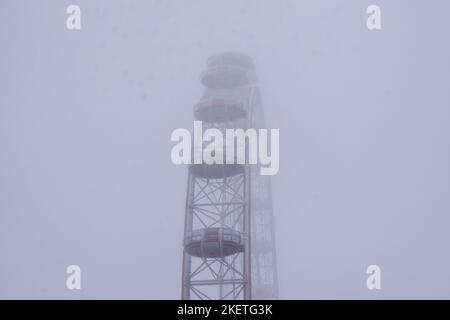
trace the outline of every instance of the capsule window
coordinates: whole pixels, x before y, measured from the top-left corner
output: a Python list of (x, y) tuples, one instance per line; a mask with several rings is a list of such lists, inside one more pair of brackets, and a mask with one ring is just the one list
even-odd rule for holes
[(192, 241), (200, 241), (202, 239), (202, 235), (200, 233), (196, 233), (191, 236)]

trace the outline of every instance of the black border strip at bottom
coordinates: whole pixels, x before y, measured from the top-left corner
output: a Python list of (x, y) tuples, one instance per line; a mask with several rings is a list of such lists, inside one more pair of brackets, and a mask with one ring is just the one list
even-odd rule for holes
[(450, 309), (450, 300), (444, 300), (325, 300), (321, 301), (315, 300), (236, 301), (190, 301), (168, 300), (34, 300), (5, 300), (0, 302), (1, 313), (7, 315), (10, 311), (15, 317), (27, 312), (33, 316), (42, 315), (56, 315), (59, 319), (72, 318), (84, 319), (99, 316), (102, 320), (106, 317), (125, 317), (129, 319), (197, 319), (280, 319), (284, 320), (293, 319), (307, 319), (325, 316), (356, 316), (360, 319), (376, 317), (380, 319), (389, 318), (393, 316), (405, 317), (410, 315), (416, 317), (422, 315), (428, 318), (434, 313), (445, 317)]

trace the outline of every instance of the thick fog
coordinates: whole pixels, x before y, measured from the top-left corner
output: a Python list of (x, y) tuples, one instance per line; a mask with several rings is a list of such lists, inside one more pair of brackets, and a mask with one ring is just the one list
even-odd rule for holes
[[(170, 135), (175, 128), (192, 128), (192, 110), (204, 90), (198, 78), (210, 55), (227, 49), (247, 53), (255, 60), (268, 128), (280, 128), (280, 171), (272, 179), (278, 263), (280, 298), (298, 299), (321, 298), (450, 298), (450, 1), (402, 1), (200, 0), (184, 1), (0, 0), (0, 298), (121, 298), (180, 299), (183, 228), (188, 168), (172, 164)], [(371, 31), (366, 28), (366, 9), (371, 3), (381, 6), (382, 30)], [(66, 289), (66, 266), (76, 264), (82, 269), (82, 290)], [(71, 4), (80, 5), (82, 30), (66, 29), (66, 7)], [(373, 263), (381, 268), (381, 290), (366, 289), (366, 268)]]

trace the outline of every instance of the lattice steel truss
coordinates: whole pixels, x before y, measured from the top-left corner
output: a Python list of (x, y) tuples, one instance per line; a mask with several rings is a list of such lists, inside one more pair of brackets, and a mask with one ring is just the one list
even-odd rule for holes
[[(248, 194), (245, 190), (246, 184), (246, 174), (239, 174), (229, 178), (216, 179), (199, 178), (189, 174), (189, 193), (187, 201), (186, 226), (185, 233), (202, 228), (226, 227), (243, 233), (245, 241), (249, 230), (245, 230), (249, 222), (245, 221), (248, 216), (246, 208), (248, 201)], [(245, 258), (243, 253), (238, 252), (229, 256), (214, 258), (201, 257), (194, 258), (187, 254), (184, 255), (184, 284), (183, 298), (190, 298), (190, 292), (200, 299), (225, 299), (229, 298), (236, 299), (251, 298), (247, 295), (249, 288), (246, 273)]]
[[(186, 202), (182, 280), (182, 299), (274, 299), (278, 297), (274, 228), (270, 181), (267, 176), (260, 176), (258, 165), (225, 165), (221, 167), (196, 164), (191, 166), (189, 171)], [(223, 131), (227, 128), (261, 128), (265, 126), (261, 102), (251, 59), (242, 54), (226, 52), (212, 57), (208, 62), (208, 67), (202, 75), (202, 83), (207, 87), (200, 103), (193, 112), (198, 120), (202, 120), (204, 128), (218, 128)]]

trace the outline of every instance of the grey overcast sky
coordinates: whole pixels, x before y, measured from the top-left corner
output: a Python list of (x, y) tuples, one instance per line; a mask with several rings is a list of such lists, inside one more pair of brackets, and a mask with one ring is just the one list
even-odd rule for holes
[[(450, 2), (445, 0), (425, 1), (335, 0), (264, 0), (119, 1), (115, 0), (0, 0), (0, 298), (160, 298), (179, 299), (180, 293), (182, 242), (187, 170), (185, 166), (175, 166), (170, 159), (170, 134), (175, 128), (192, 128), (192, 108), (204, 90), (198, 80), (208, 55), (225, 50), (242, 51), (255, 58), (268, 126), (280, 129), (280, 172), (272, 178), (281, 298), (299, 299), (320, 298), (450, 298)], [(65, 268), (72, 263), (82, 268), (82, 291), (67, 291)], [(382, 9), (382, 31), (369, 31), (366, 27), (366, 7), (377, 3)], [(366, 266), (378, 264), (382, 271), (382, 291), (369, 291), (366, 287)], [(67, 5), (78, 4), (82, 11), (82, 31), (66, 30)]]

